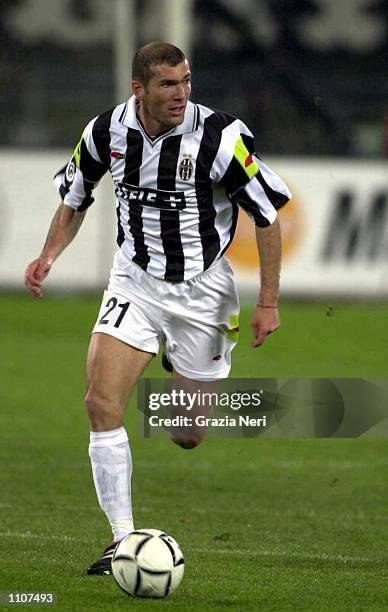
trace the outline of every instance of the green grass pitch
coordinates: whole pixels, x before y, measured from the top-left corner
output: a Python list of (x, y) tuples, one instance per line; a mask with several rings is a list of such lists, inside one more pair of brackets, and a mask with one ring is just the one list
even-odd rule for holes
[[(186, 554), (186, 573), (180, 588), (166, 600), (128, 599), (111, 577), (86, 577), (85, 568), (111, 539), (108, 526), (95, 498), (87, 452), (88, 426), (82, 403), (85, 385), (84, 363), (89, 334), (97, 312), (99, 297), (46, 297), (41, 303), (29, 297), (0, 295), (1, 352), (0, 477), (0, 590), (57, 592), (57, 611), (165, 610), (205, 612), (209, 610), (333, 611), (388, 610), (388, 446), (386, 440), (370, 439), (336, 440), (312, 440), (208, 439), (193, 451), (184, 451), (165, 439), (142, 440), (136, 437), (134, 400), (130, 402), (127, 417), (134, 459), (133, 495), (136, 526), (163, 528), (177, 539)], [(281, 309), (283, 328), (269, 338), (262, 349), (250, 349), (250, 308), (242, 311), (240, 344), (234, 351), (233, 377), (344, 377), (383, 378), (387, 376), (387, 313), (385, 306), (314, 303), (285, 303)], [(152, 363), (146, 376), (163, 376), (159, 358)]]

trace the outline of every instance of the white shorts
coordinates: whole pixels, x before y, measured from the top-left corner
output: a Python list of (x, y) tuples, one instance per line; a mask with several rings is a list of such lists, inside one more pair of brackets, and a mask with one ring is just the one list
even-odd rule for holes
[(209, 269), (188, 282), (172, 283), (153, 278), (134, 263), (127, 263), (124, 270), (115, 264), (112, 269), (108, 288), (104, 293), (101, 307), (93, 332), (103, 333), (113, 336), (130, 345), (141, 350), (157, 354), (161, 345), (165, 345), (166, 352), (176, 372), (191, 379), (206, 381), (228, 377), (231, 365), (231, 352), (237, 342), (239, 327), (239, 303), (232, 270), (226, 258), (221, 258)]

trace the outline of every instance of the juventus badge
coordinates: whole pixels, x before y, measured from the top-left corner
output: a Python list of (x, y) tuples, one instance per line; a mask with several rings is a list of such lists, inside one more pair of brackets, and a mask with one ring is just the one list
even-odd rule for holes
[(180, 178), (184, 181), (189, 181), (192, 175), (194, 167), (193, 168), (192, 155), (190, 154), (183, 154), (183, 158), (179, 165), (179, 174)]

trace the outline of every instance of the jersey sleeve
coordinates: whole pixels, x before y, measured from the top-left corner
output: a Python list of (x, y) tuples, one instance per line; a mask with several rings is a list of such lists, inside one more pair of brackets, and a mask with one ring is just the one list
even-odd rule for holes
[(225, 129), (221, 139), (219, 159), (214, 168), (216, 177), (225, 188), (232, 203), (237, 205), (244, 209), (257, 226), (265, 227), (273, 223), (277, 216), (277, 210), (286, 204), (292, 196), (287, 186), (258, 156), (255, 152), (254, 137), (245, 124), (237, 120)]
[(54, 179), (55, 186), (59, 192), (64, 204), (78, 211), (82, 211), (89, 207), (94, 201), (93, 195), (93, 190), (107, 170), (109, 169), (110, 163), (109, 152), (107, 155), (107, 145), (109, 151), (109, 139), (100, 126), (100, 116), (90, 121), (83, 132), (80, 140), (76, 146), (73, 154), (69, 162), (55, 174)]

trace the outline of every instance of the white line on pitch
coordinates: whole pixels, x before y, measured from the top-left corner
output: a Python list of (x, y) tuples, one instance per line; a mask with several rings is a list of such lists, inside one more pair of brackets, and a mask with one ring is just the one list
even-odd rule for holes
[[(298, 553), (290, 551), (262, 550), (258, 549), (253, 551), (232, 548), (228, 549), (208, 548), (190, 548), (190, 552), (194, 553), (218, 555), (232, 555), (248, 557), (279, 557), (292, 559), (302, 561), (304, 560), (338, 562), (344, 563), (368, 563), (373, 564), (388, 561), (386, 558), (377, 558), (342, 555), (332, 555), (324, 553)], [(93, 541), (97, 542), (97, 539), (83, 539), (78, 537), (72, 536), (52, 534), (41, 534), (29, 532), (21, 532), (5, 531), (0, 533), (0, 537), (6, 537), (26, 539), (55, 540), (65, 542), (78, 542), (89, 543)]]
[[(254, 508), (253, 512), (257, 515), (264, 516), (270, 515), (271, 517), (286, 518), (292, 520), (307, 519), (315, 519), (318, 521), (337, 521), (352, 522), (369, 521), (383, 522), (388, 520), (388, 514), (386, 515), (358, 512), (340, 514), (335, 512), (331, 514), (318, 513), (313, 509), (302, 512), (299, 511), (285, 510), (280, 511), (271, 509), (267, 510), (258, 508)], [(168, 512), (167, 508), (158, 506), (158, 500), (154, 500), (152, 507), (135, 507), (136, 513), (153, 513), (157, 507), (158, 514)], [(97, 503), (94, 505), (77, 505), (77, 510), (81, 512), (102, 512)], [(41, 514), (43, 511), (54, 514), (57, 509), (44, 507), (36, 511), (32, 511), (31, 506), (29, 510), (29, 515), (34, 516)], [(218, 514), (226, 514), (232, 516), (236, 515), (240, 516), (241, 512), (237, 510), (218, 508)], [(209, 508), (195, 508), (191, 507), (189, 513), (196, 514), (209, 514)], [(14, 504), (0, 502), (0, 508), (11, 509), (15, 508)], [(60, 511), (74, 510), (74, 506), (60, 505)], [(176, 508), (176, 514), (188, 512), (186, 507)]]
[(192, 552), (203, 554), (226, 555), (233, 555), (249, 557), (253, 556), (258, 557), (279, 557), (288, 558), (301, 561), (306, 560), (328, 561), (348, 563), (376, 563), (388, 561), (388, 558), (379, 558), (363, 557), (344, 555), (332, 555), (324, 553), (299, 553), (287, 551), (254, 550), (254, 551), (234, 549), (202, 548), (190, 548), (191, 553)]
[(24, 532), (5, 531), (1, 532), (0, 530), (0, 537), (7, 537), (25, 539), (57, 540), (64, 542), (75, 542), (73, 541), (86, 542), (84, 543), (90, 542), (90, 539), (84, 539), (76, 537), (64, 535), (50, 534), (43, 534), (33, 533), (28, 531)]

